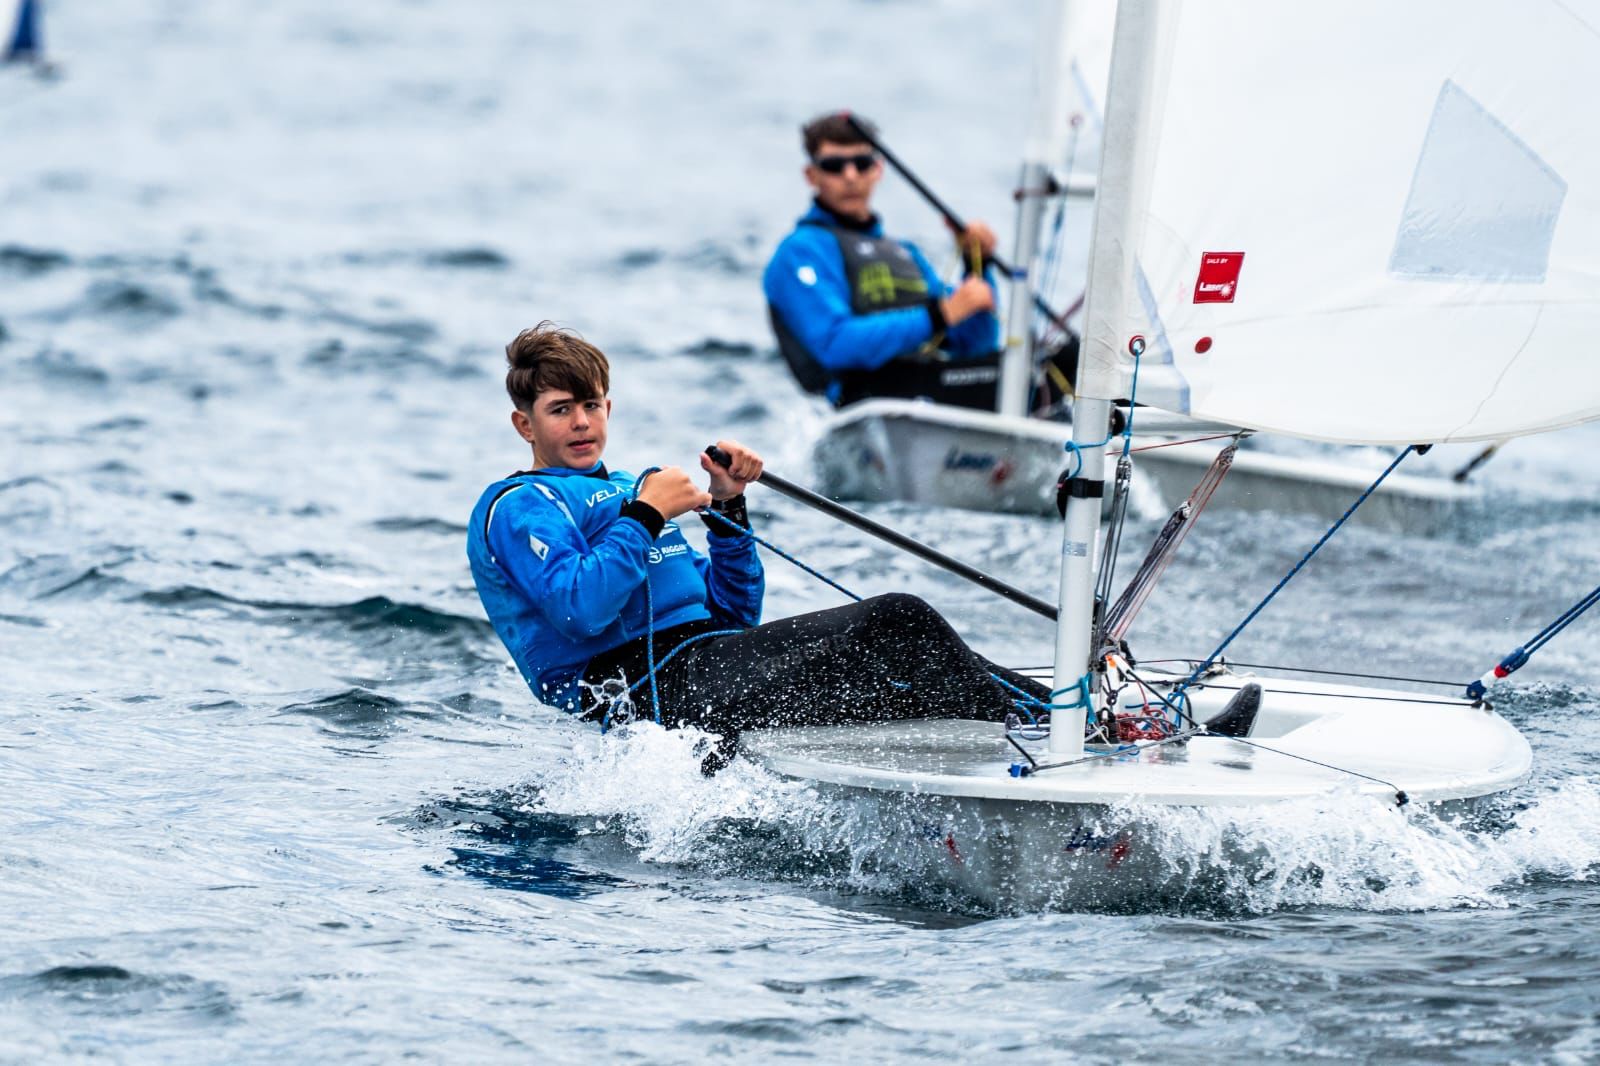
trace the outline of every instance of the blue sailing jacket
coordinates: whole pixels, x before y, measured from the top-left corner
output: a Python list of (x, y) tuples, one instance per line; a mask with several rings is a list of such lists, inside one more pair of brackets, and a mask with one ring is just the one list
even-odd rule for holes
[[(893, 359), (913, 352), (933, 336), (933, 323), (925, 306), (904, 307), (867, 314), (855, 314), (850, 280), (835, 228), (849, 228), (843, 221), (815, 203), (776, 250), (763, 275), (763, 289), (773, 311), (822, 367), (835, 377), (848, 370), (875, 370)], [(987, 355), (1000, 347), (1000, 324), (994, 313), (986, 312), (971, 316), (948, 330), (940, 348), (957, 358)], [(900, 242), (912, 256), (926, 281), (930, 298), (942, 298), (951, 292), (914, 243)], [(876, 217), (866, 236), (882, 238), (885, 231)], [(837, 381), (830, 389), (830, 398), (837, 399)]]
[(542, 701), (569, 711), (579, 710), (577, 681), (590, 659), (644, 634), (653, 622), (656, 631), (707, 618), (738, 628), (759, 624), (765, 577), (753, 539), (747, 534), (708, 536), (710, 558), (694, 550), (671, 520), (654, 540), (644, 525), (619, 513), (634, 496), (635, 478), (597, 465), (589, 470), (550, 468), (516, 474), (487, 487), (474, 509), (468, 531), (467, 552), (477, 590), (488, 617), (535, 695)]

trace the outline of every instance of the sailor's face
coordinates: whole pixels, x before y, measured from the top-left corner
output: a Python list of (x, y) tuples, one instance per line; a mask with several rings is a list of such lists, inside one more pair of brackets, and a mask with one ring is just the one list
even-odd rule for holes
[(513, 422), (520, 435), (533, 446), (535, 461), (539, 466), (587, 469), (601, 460), (606, 443), (611, 400), (603, 397), (578, 400), (572, 393), (561, 390), (548, 390), (538, 394), (531, 414), (518, 410), (513, 412)]
[(841, 216), (863, 220), (871, 215), (870, 203), (873, 192), (883, 173), (882, 163), (866, 144), (845, 145), (823, 140), (805, 171), (806, 178), (824, 207)]

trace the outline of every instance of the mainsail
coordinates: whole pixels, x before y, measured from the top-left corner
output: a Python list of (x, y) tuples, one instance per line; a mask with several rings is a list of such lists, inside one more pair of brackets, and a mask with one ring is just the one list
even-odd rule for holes
[(1067, 182), (1092, 184), (1101, 138), (1116, 6), (1103, 0), (1058, 0), (1046, 10), (1034, 65), (1029, 128), (1023, 155), (1025, 162), (1038, 160)]
[(1600, 416), (1600, 219), (1600, 137), (1594, 132), (1589, 102), (1600, 98), (1600, 0), (1416, 0), (1400, 5), (1364, 0), (1323, 7), (1259, 0), (1179, 4), (1147, 3), (1154, 61), (1126, 187), (1110, 191), (1102, 172), (1099, 195), (1125, 199), (1136, 256), (1129, 283), (1091, 297), (1083, 392), (1108, 398), (1127, 394), (1134, 347), (1142, 347), (1140, 398), (1208, 419), (1317, 440), (1397, 444), (1498, 438), (1557, 428)]

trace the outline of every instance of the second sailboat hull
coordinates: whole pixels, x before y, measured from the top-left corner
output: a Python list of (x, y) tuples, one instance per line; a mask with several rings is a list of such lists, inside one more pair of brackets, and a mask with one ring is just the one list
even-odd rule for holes
[[(1071, 424), (1005, 416), (916, 401), (869, 400), (833, 414), (813, 450), (819, 492), (837, 499), (892, 501), (1005, 513), (1054, 515), (1056, 480), (1071, 461), (1065, 450)], [(1333, 521), (1369, 486), (1379, 470), (1323, 458), (1282, 455), (1243, 447), (1213, 500), (1215, 507), (1310, 514)], [(1478, 496), (1476, 489), (1444, 479), (1396, 473), (1357, 511), (1354, 520), (1374, 528), (1428, 533), (1444, 525), (1452, 514)], [(1157, 512), (1169, 510), (1188, 496), (1225, 441), (1213, 440), (1141, 450), (1135, 465), (1135, 504)], [(1179, 439), (1170, 435), (1139, 435), (1136, 421), (1136, 447)]]

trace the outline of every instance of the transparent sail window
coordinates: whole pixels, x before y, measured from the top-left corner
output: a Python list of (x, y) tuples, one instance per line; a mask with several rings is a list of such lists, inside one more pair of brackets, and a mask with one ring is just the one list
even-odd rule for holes
[(1542, 282), (1548, 270), (1550, 247), (1568, 185), (1537, 153), (1457, 85), (1448, 79), (1442, 87), (1422, 146), (1388, 268), (1393, 274), (1419, 279)]

